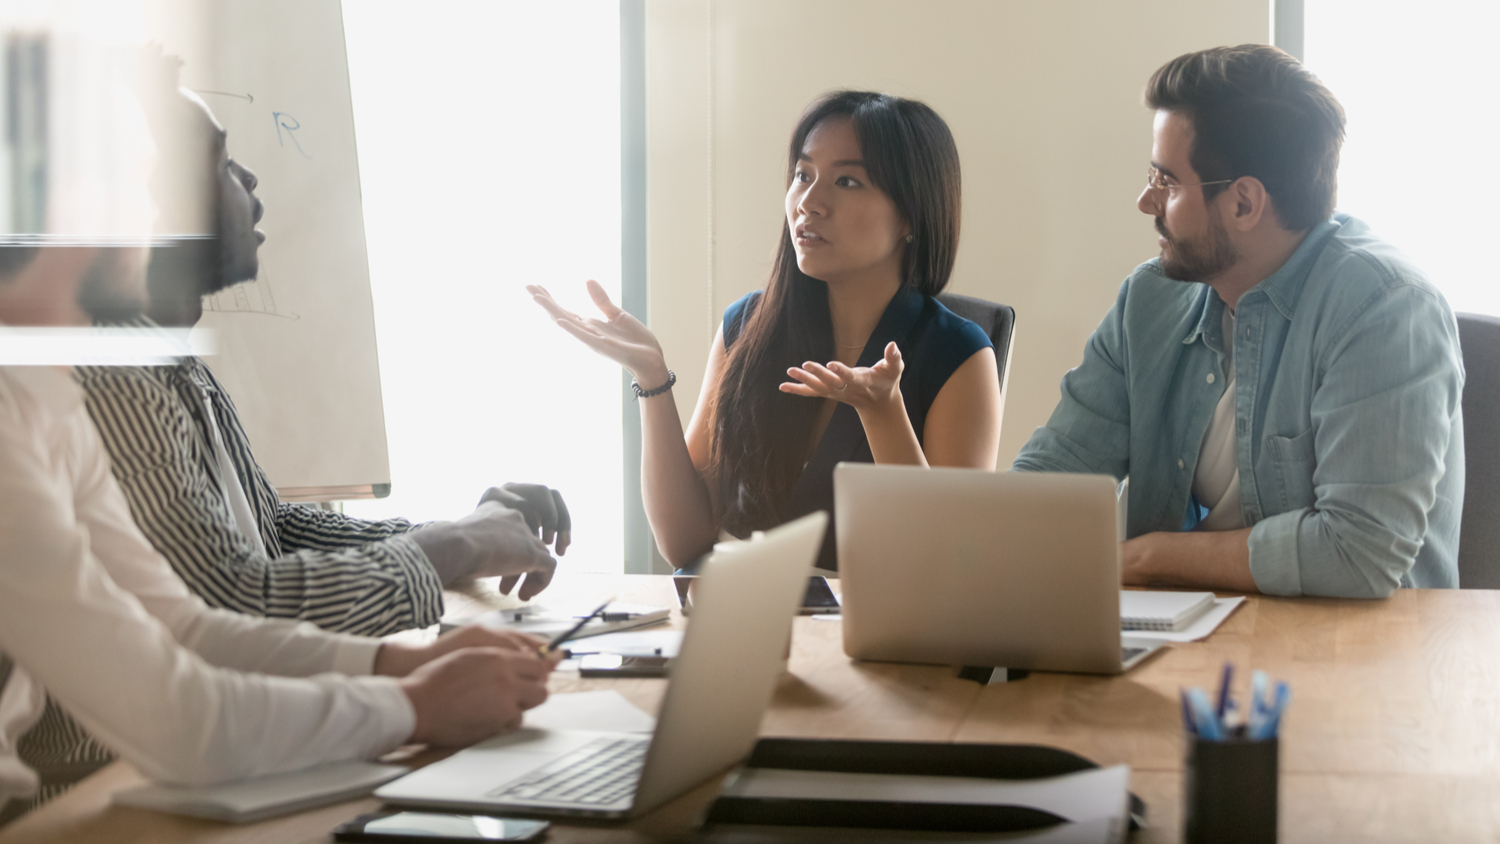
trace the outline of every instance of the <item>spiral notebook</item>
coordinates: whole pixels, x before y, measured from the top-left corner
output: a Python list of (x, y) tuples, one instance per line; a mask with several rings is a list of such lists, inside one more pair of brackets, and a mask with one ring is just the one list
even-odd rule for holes
[(1176, 632), (1185, 629), (1214, 606), (1215, 597), (1213, 593), (1204, 592), (1121, 591), (1121, 617), (1122, 631), (1167, 631)]

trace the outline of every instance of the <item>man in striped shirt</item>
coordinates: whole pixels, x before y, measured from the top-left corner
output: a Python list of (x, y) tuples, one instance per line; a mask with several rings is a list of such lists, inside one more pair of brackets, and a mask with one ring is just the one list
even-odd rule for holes
[[(473, 625), (421, 646), (320, 630), (314, 625), (213, 609), (192, 593), (137, 528), (79, 392), (64, 368), (34, 364), (24, 354), (0, 360), (0, 825), (91, 771), (114, 749), (149, 779), (176, 785), (206, 785), (285, 772), (341, 760), (377, 757), (406, 742), (465, 745), (519, 726), (523, 711), (542, 702), (556, 657), (540, 658), (539, 641)], [(152, 211), (146, 188), (149, 145), (109, 49), (59, 25), (58, 33), (17, 36), (41, 66), (62, 71), (15, 80), (24, 100), (46, 102), (46, 119), (58, 132), (37, 145), (42, 172), (72, 175), (81, 159), (107, 163), (84, 178), (50, 180), (26, 196), (46, 212), (19, 233), (0, 228), (0, 331), (14, 339), (58, 339), (58, 331), (88, 324), (105, 306), (127, 312), (142, 299)]]
[[(257, 615), (305, 620), (334, 631), (375, 635), (437, 623), (442, 611), (441, 587), (475, 577), (502, 576), (501, 589), (507, 592), (524, 576), (519, 596), (527, 600), (546, 586), (556, 565), (546, 543), (562, 555), (570, 540), (570, 522), (560, 494), (539, 485), (513, 484), (486, 492), (477, 511), (459, 521), (428, 524), (417, 530), (403, 518), (371, 522), (281, 501), (255, 459), (231, 399), (201, 360), (190, 357), (171, 367), (80, 367), (75, 374), (138, 526), (194, 592), (212, 606)], [(263, 210), (253, 173), (227, 156), (226, 134), (200, 99), (176, 86), (177, 60), (168, 59), (156, 96), (145, 96), (150, 122), (186, 130), (160, 132), (166, 144), (185, 137), (187, 149), (163, 149), (160, 160), (210, 170), (219, 236), (154, 251), (148, 284), (152, 300), (148, 314), (116, 325), (189, 327), (202, 316), (201, 297), (254, 277), (258, 269), (256, 250), (265, 236), (255, 228)]]
[[(54, 366), (0, 366), (0, 601), (0, 826), (106, 763), (115, 749), (150, 779), (181, 785), (204, 785), (289, 771), (334, 761), (376, 757), (408, 742), (465, 745), (518, 726), (522, 712), (546, 699), (546, 679), (557, 659), (539, 658), (536, 640), (472, 625), (420, 646), (323, 631), (311, 625), (211, 609), (189, 591), (135, 526), (74, 384)], [(99, 291), (87, 288), (86, 278), (106, 278), (108, 295), (128, 295), (144, 264), (142, 247), (120, 247), (116, 238), (109, 247), (75, 245), (32, 247), (0, 244), (0, 331), (9, 326), (58, 327), (82, 324)]]

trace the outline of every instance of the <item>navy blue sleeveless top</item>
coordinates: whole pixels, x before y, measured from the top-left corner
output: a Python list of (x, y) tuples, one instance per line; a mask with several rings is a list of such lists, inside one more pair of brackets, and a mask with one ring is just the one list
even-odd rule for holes
[[(856, 363), (865, 368), (881, 361), (886, 344), (895, 340), (905, 364), (900, 384), (905, 408), (919, 443), (923, 440), (926, 415), (932, 403), (951, 375), (976, 352), (994, 345), (980, 326), (951, 312), (936, 299), (904, 287), (892, 298)], [(833, 516), (833, 467), (840, 462), (873, 462), (871, 449), (856, 410), (848, 404), (838, 403), (824, 432), (793, 491), (787, 515), (789, 520), (821, 509), (829, 513), (830, 522), (817, 565), (827, 570), (838, 569)], [(732, 345), (763, 293), (756, 290), (727, 307), (722, 325), (726, 350)]]

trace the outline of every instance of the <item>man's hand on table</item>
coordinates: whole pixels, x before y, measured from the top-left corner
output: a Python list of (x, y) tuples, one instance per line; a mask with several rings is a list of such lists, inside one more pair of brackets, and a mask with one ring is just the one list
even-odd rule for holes
[(1248, 541), (1250, 528), (1227, 531), (1152, 532), (1127, 540), (1121, 546), (1122, 584), (1128, 586), (1166, 586), (1170, 587), (1229, 590), (1250, 593), (1259, 592), (1250, 569)]
[(448, 654), (466, 648), (491, 648), (528, 653), (534, 656), (545, 643), (540, 639), (518, 632), (490, 628), (477, 624), (472, 624), (451, 631), (424, 645), (416, 645), (395, 641), (382, 642), (371, 672), (377, 675), (400, 677), (407, 676), (423, 665)]
[(523, 712), (546, 701), (548, 676), (563, 656), (562, 651), (540, 657), (541, 640), (518, 633), (488, 629), (477, 624), (454, 630), (426, 646), (405, 645), (395, 642), (383, 643), (375, 661), (375, 673), (401, 677), (400, 684), (416, 712), (416, 725), (410, 741), (445, 746), (467, 745), (519, 727)]

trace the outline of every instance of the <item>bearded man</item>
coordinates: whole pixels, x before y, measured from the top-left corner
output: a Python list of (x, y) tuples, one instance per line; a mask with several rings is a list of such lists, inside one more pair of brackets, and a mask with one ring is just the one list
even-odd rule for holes
[(1161, 255), (1139, 266), (1121, 287), (1116, 302), (1087, 343), (1083, 362), (1063, 378), (1061, 403), (1016, 457), (1015, 470), (1099, 473), (1129, 480), (1127, 531), (1121, 554), (1123, 582), (1294, 595), (1383, 598), (1399, 587), (1455, 587), (1465, 471), (1461, 403), (1464, 376), (1455, 318), (1443, 296), (1410, 261), (1356, 218), (1333, 211), (1345, 113), (1330, 91), (1290, 55), (1273, 47), (1248, 45), (1190, 53), (1165, 64), (1150, 78), (1144, 100), (1155, 112), (1151, 167), (1137, 207), (1156, 221)]

